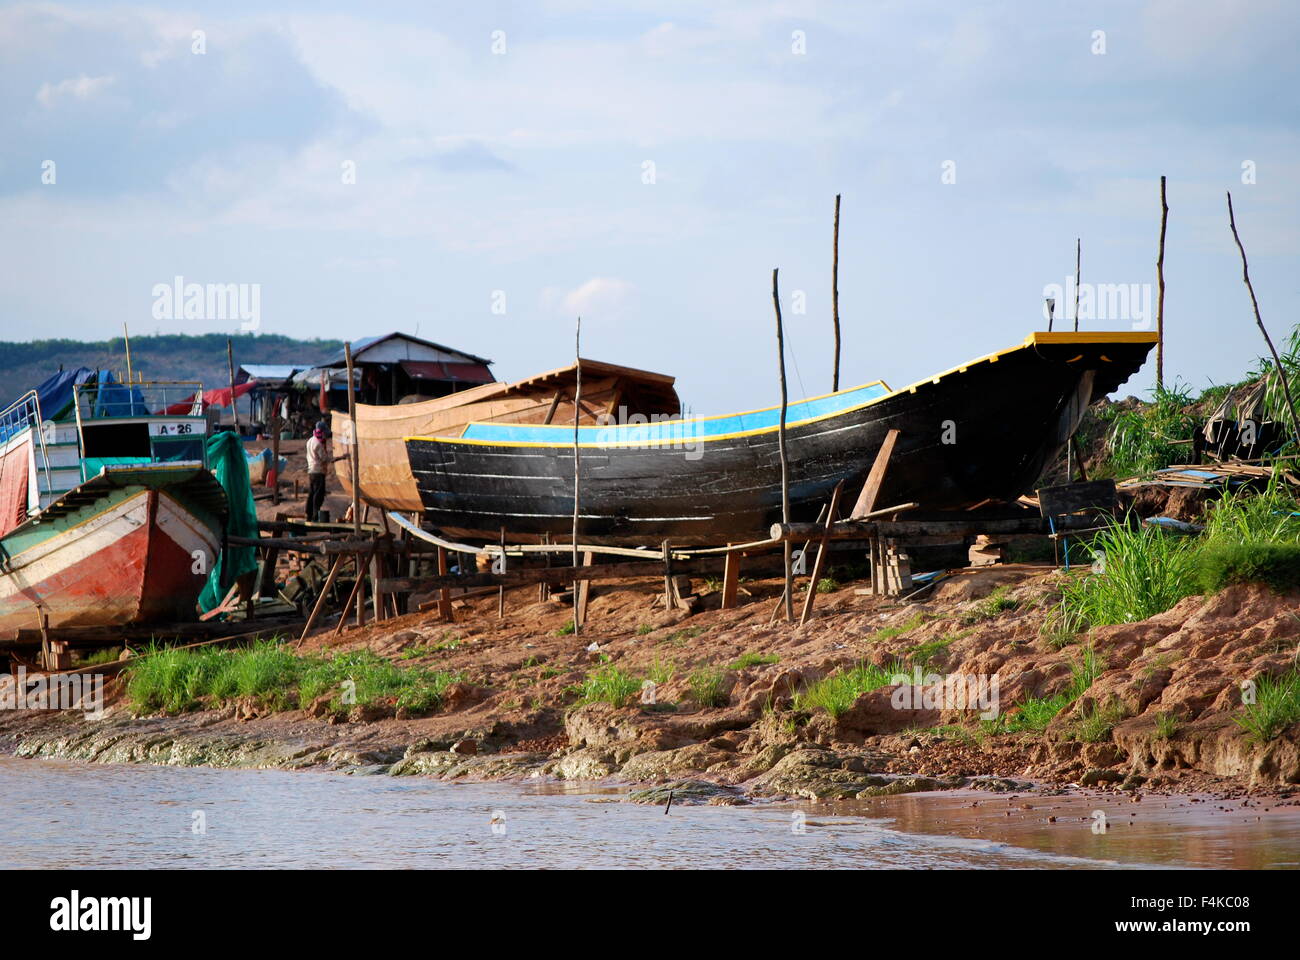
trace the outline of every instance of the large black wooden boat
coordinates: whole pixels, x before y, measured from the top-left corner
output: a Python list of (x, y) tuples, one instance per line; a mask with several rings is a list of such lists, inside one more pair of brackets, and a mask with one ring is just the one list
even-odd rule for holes
[[(1011, 500), (1028, 491), (1051, 459), (1060, 455), (1088, 405), (1115, 390), (1140, 368), (1157, 337), (1147, 332), (1039, 332), (1017, 345), (895, 391), (879, 382), (787, 405), (787, 435), (792, 521), (812, 520), (841, 479), (851, 506), (889, 429), (900, 429), (878, 504), (916, 503), (929, 510), (965, 509), (989, 500)], [(587, 541), (713, 543), (759, 538), (782, 513), (777, 407), (722, 417), (580, 428), (580, 537)], [(569, 536), (572, 522), (574, 485), (573, 426), (470, 423), (459, 437), (407, 437), (406, 448), (428, 520), (448, 533), (496, 539), (503, 527), (511, 534)]]

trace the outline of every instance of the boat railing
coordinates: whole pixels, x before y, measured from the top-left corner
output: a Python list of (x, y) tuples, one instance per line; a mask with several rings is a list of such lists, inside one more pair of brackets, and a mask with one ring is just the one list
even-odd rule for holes
[(33, 454), (36, 459), (38, 469), (44, 476), (46, 490), (52, 489), (50, 468), (46, 446), (46, 438), (38, 394), (33, 390), (29, 390), (0, 412), (0, 448), (29, 428), (33, 437)]
[(202, 384), (197, 381), (116, 381), (108, 382), (90, 381), (76, 386), (77, 417), (83, 422), (111, 418), (172, 417), (199, 417), (203, 415), (203, 401)]

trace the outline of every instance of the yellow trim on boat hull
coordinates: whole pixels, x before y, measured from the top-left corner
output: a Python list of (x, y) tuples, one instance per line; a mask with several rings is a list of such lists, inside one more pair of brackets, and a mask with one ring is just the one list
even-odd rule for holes
[[(1158, 338), (1156, 332), (1138, 331), (1100, 332), (1096, 331), (1040, 331), (1029, 334), (1022, 343), (975, 359), (860, 404), (815, 417), (786, 423), (787, 429), (849, 414), (905, 393), (915, 393), (918, 387), (937, 384), (948, 375), (967, 372), (968, 368), (983, 362), (997, 362), (1001, 357), (1039, 345), (1155, 343)], [(776, 432), (780, 427), (773, 426), (710, 436), (687, 437), (686, 425), (706, 421), (758, 413), (778, 409), (779, 404), (747, 411), (670, 422), (683, 424), (682, 435), (679, 439), (638, 441), (581, 442), (576, 445), (581, 449), (609, 449), (651, 447), (677, 447), (687, 443), (713, 442)], [(434, 436), (407, 436), (403, 442), (417, 441), (517, 448), (573, 448), (572, 426), (554, 424), (547, 427), (568, 434), (568, 442), (510, 441)], [(889, 389), (883, 379), (838, 391), (844, 393), (879, 384)], [(836, 395), (832, 392), (807, 398), (803, 401), (816, 400)], [(614, 430), (620, 425), (610, 425)]]

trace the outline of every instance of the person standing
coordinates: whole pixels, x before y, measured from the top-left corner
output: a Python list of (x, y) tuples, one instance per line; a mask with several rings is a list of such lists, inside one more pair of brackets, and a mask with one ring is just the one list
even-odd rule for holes
[(317, 522), (326, 494), (326, 473), (330, 460), (327, 453), (325, 427), (324, 420), (317, 422), (311, 438), (307, 441), (306, 449), (307, 468), (310, 482), (307, 504), (307, 518), (309, 522)]

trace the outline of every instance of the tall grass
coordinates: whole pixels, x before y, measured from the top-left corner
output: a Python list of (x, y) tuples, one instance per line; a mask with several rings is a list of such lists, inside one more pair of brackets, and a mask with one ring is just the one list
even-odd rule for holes
[(1242, 715), (1234, 718), (1235, 722), (1248, 732), (1250, 739), (1263, 743), (1275, 738), (1293, 723), (1300, 722), (1300, 671), (1293, 670), (1279, 677), (1264, 676), (1256, 682), (1255, 703), (1244, 705)]
[(1185, 410), (1192, 402), (1191, 392), (1184, 386), (1176, 385), (1171, 387), (1156, 387), (1152, 393), (1152, 401), (1143, 407), (1135, 409), (1111, 408), (1101, 415), (1110, 425), (1107, 441), (1110, 451), (1110, 466), (1118, 475), (1145, 475), (1186, 459), (1190, 451), (1188, 444), (1175, 442), (1190, 440), (1196, 425), (1195, 418)]
[(1140, 621), (1167, 610), (1184, 597), (1196, 593), (1196, 565), (1200, 540), (1173, 536), (1151, 527), (1137, 527), (1116, 523), (1093, 539), (1093, 550), (1105, 554), (1105, 572), (1083, 576), (1068, 582), (1062, 589), (1062, 603), (1053, 616), (1052, 629), (1069, 633), (1100, 625)]

